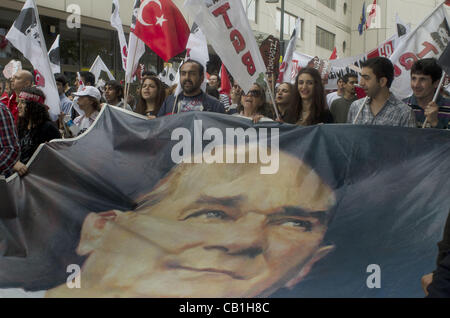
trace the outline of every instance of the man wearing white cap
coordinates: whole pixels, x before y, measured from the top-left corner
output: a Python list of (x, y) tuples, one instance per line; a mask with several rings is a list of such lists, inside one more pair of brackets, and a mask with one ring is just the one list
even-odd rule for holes
[(100, 105), (101, 95), (98, 89), (92, 86), (85, 86), (82, 90), (76, 93), (73, 93), (73, 95), (79, 97), (78, 102), (80, 109), (84, 111), (84, 115), (79, 116), (74, 120), (74, 124), (78, 126), (79, 133), (77, 134), (79, 135), (86, 131), (94, 122), (99, 113), (100, 109)]

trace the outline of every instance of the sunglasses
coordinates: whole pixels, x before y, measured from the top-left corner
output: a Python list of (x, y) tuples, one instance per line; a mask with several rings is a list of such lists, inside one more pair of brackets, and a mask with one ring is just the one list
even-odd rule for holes
[(246, 94), (245, 95), (245, 96), (256, 97), (261, 97), (262, 95), (261, 91), (257, 90), (251, 90)]

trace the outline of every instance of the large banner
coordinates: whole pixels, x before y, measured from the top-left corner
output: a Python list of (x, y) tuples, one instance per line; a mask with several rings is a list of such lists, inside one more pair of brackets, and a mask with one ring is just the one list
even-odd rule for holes
[(419, 278), (435, 269), (437, 248), (450, 207), (450, 135), (447, 131), (375, 126), (327, 125), (306, 127), (270, 122), (255, 124), (249, 119), (220, 114), (192, 112), (150, 121), (115, 107), (105, 106), (91, 129), (78, 139), (52, 142), (42, 146), (30, 165), (28, 175), (0, 181), (0, 295), (25, 295), (55, 297), (324, 297), (423, 297)]

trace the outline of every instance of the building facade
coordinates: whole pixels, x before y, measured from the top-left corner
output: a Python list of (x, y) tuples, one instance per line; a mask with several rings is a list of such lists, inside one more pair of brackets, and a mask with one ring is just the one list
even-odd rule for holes
[[(284, 33), (283, 38), (287, 42), (291, 35), (297, 18), (301, 18), (301, 30), (297, 44), (297, 51), (310, 55), (328, 58), (336, 46), (339, 57), (353, 56), (372, 49), (395, 33), (395, 14), (398, 13), (402, 21), (415, 27), (442, 1), (434, 0), (378, 0), (379, 12), (376, 28), (367, 30), (363, 35), (358, 35), (358, 27), (364, 2), (369, 12), (373, 0), (284, 0)], [(62, 34), (60, 43), (62, 71), (72, 75), (79, 70), (89, 70), (97, 55), (101, 56), (105, 63), (118, 78), (123, 78), (119, 47), (116, 31), (110, 26), (111, 0), (36, 0), (48, 49), (58, 34)], [(246, 11), (252, 28), (258, 41), (263, 41), (269, 34), (280, 38), (281, 10), (281, 0), (250, 0), (241, 0)], [(21, 0), (2, 0), (0, 4), (0, 35), (5, 35), (16, 18), (25, 1)], [(132, 13), (133, 0), (119, 0), (121, 17), (125, 32), (128, 37)], [(4, 65), (13, 58), (21, 59), (21, 54), (9, 45), (0, 45), (0, 65)], [(163, 62), (147, 47), (147, 53), (141, 62), (149, 69), (160, 71), (163, 66)], [(81, 13), (80, 28), (69, 28), (67, 21), (75, 13)], [(207, 69), (210, 71), (218, 70), (220, 66), (212, 48), (210, 48), (212, 66)], [(189, 25), (193, 23), (183, 8), (184, 0), (173, 0), (184, 15)]]

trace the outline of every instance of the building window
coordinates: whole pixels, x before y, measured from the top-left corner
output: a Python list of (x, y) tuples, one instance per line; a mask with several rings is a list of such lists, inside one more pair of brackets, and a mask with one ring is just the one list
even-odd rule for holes
[[(295, 24), (298, 17), (289, 13), (285, 12), (284, 17), (284, 26), (283, 30), (285, 35), (289, 37), (291, 36), (295, 28)], [(276, 30), (280, 32), (281, 20), (281, 10), (277, 8), (276, 17)], [(305, 20), (301, 19), (300, 26), (300, 31), (298, 37), (299, 39), (303, 40), (303, 27), (304, 21)]]
[(257, 4), (258, 0), (241, 0), (245, 11), (246, 11), (248, 19), (253, 22), (257, 23)]
[(333, 10), (336, 10), (336, 0), (319, 0), (319, 2)]
[(316, 45), (329, 50), (333, 50), (335, 46), (335, 34), (334, 34), (319, 27), (316, 27)]

